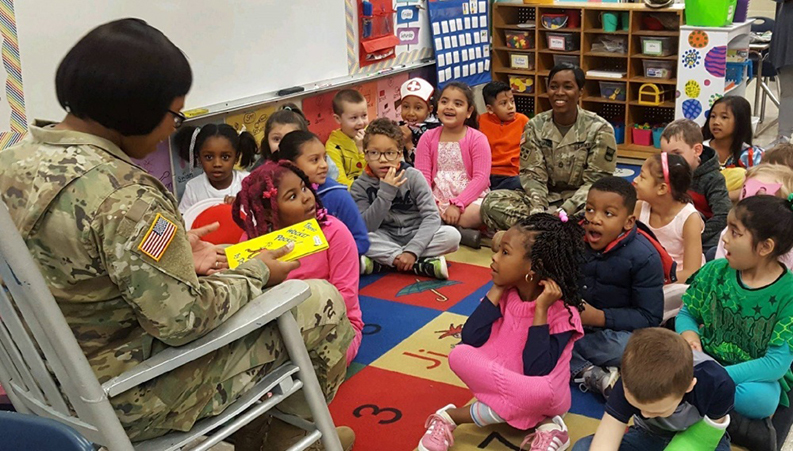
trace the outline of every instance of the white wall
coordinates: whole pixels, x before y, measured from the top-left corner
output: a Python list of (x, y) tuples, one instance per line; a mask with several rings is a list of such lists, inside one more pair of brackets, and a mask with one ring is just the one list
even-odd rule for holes
[(187, 55), (193, 69), (194, 83), (187, 100), (187, 109), (215, 104), (302, 84), (344, 76), (347, 72), (344, 0), (23, 0), (15, 4), (27, 115), (29, 122), (35, 118), (60, 119), (64, 114), (57, 102), (54, 86), (56, 68), (69, 49), (86, 33), (100, 24), (123, 17), (139, 17), (163, 31)]

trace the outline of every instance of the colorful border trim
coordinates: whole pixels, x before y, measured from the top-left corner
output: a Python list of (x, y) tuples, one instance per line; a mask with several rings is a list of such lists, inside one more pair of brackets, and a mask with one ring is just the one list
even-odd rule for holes
[(0, 33), (3, 39), (2, 48), (2, 60), (7, 76), (5, 93), (11, 110), (9, 127), (11, 131), (0, 133), (0, 149), (10, 146), (20, 141), (27, 131), (27, 125), (21, 69), (21, 63), (17, 30), (15, 19), (13, 0), (0, 0)]

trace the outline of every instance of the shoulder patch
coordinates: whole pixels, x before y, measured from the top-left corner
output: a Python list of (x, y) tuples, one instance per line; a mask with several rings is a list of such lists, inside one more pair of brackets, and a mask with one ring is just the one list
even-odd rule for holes
[(614, 157), (616, 153), (616, 149), (609, 147), (608, 146), (606, 153), (604, 157), (606, 161), (610, 162), (614, 160)]
[(138, 246), (139, 250), (156, 261), (159, 261), (175, 236), (177, 228), (175, 224), (158, 213), (155, 218), (149, 229)]

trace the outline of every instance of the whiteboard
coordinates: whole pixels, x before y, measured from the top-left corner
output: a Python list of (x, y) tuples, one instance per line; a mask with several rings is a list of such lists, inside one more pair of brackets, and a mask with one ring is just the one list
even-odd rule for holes
[(194, 81), (186, 103), (186, 110), (294, 86), (348, 75), (345, 18), (345, 2), (340, 0), (24, 0), (15, 2), (25, 100), (28, 120), (36, 118), (58, 120), (65, 114), (57, 101), (54, 83), (57, 66), (68, 51), (82, 36), (97, 26), (112, 20), (128, 17), (140, 18), (159, 29), (185, 53), (193, 70)]

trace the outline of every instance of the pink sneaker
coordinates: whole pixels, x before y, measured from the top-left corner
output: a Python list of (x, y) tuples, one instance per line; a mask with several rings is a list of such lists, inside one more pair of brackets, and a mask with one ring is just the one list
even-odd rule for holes
[(562, 451), (567, 450), (570, 446), (570, 440), (566, 425), (560, 416), (554, 416), (553, 423), (542, 425), (536, 428), (535, 432), (527, 435), (521, 445), (520, 449), (523, 450), (526, 445), (531, 443), (530, 451)]
[(448, 422), (440, 413), (450, 408), (455, 408), (455, 406), (450, 404), (429, 416), (425, 424), (427, 429), (418, 446), (418, 451), (447, 451), (454, 443), (453, 431), (457, 426)]

